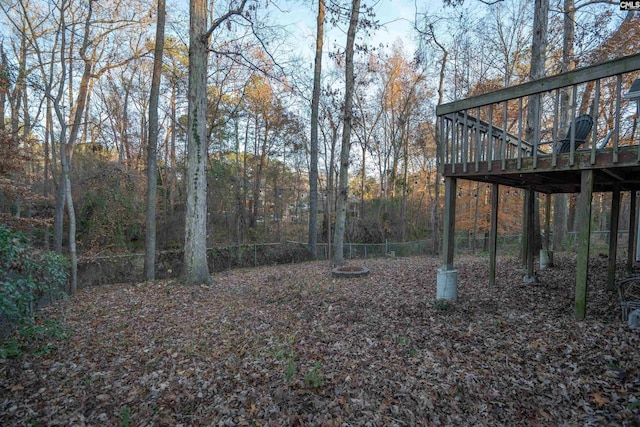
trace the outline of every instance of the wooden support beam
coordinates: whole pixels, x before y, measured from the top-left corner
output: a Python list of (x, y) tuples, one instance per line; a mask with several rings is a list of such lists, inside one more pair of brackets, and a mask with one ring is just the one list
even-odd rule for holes
[(527, 265), (526, 263), (527, 273), (526, 281), (535, 283), (537, 281), (534, 268), (535, 252), (535, 220), (536, 194), (534, 190), (527, 190)]
[(575, 301), (575, 317), (579, 320), (583, 320), (586, 312), (586, 302), (588, 274), (591, 222), (591, 217), (594, 173), (593, 170), (583, 170), (581, 173), (581, 190), (578, 196), (576, 210), (577, 250), (576, 280)]
[(487, 157), (488, 162), (487, 164), (489, 172), (492, 170), (492, 164), (494, 159), (493, 148), (493, 131), (494, 129), (492, 121), (493, 119), (493, 103), (488, 106), (489, 110), (489, 118), (488, 116), (489, 123), (489, 127), (487, 137)]
[(453, 270), (453, 265), (455, 242), (455, 215), (456, 207), (457, 185), (457, 179), (454, 177), (445, 177), (445, 193), (444, 204), (443, 227), (443, 262), (442, 269), (446, 271)]
[(616, 75), (616, 84), (615, 107), (614, 121), (613, 148), (613, 164), (618, 163), (618, 150), (620, 138), (620, 125), (621, 95), (622, 75)]
[(544, 249), (548, 251), (550, 248), (551, 221), (551, 194), (546, 194), (545, 217), (545, 225), (544, 229), (545, 233), (544, 244)]
[(522, 213), (523, 217), (522, 226), (522, 245), (521, 252), (522, 254), (523, 268), (527, 270), (528, 260), (529, 232), (528, 234), (529, 226), (529, 212), (528, 208), (529, 202), (530, 192), (525, 190), (523, 200), (523, 209)]
[(492, 184), (491, 203), (491, 216), (489, 248), (489, 255), (490, 259), (489, 270), (489, 283), (491, 286), (495, 285), (496, 267), (496, 254), (497, 250), (498, 224), (499, 196), (499, 184)]
[(630, 191), (630, 212), (629, 225), (628, 244), (628, 248), (626, 268), (626, 272), (630, 274), (632, 272), (633, 264), (635, 258), (634, 254), (637, 229), (638, 224), (636, 223), (637, 199), (637, 191)]
[(609, 169), (605, 168), (600, 170), (603, 172), (619, 181), (624, 182), (625, 180), (625, 178), (615, 173)]
[(637, 213), (636, 220), (636, 236), (634, 236), (634, 240), (636, 240), (635, 259), (638, 262), (640, 262), (640, 210), (636, 208)]
[(613, 188), (613, 192), (610, 222), (609, 245), (608, 269), (607, 290), (614, 290), (616, 269), (618, 234), (619, 220), (621, 192), (619, 184), (616, 183)]

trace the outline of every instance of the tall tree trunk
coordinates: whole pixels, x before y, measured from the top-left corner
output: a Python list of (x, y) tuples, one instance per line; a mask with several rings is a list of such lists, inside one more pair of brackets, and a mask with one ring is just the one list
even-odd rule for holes
[(5, 122), (5, 109), (7, 98), (8, 86), (9, 88), (8, 69), (7, 71), (8, 64), (5, 52), (1, 43), (0, 45), (0, 131), (4, 131), (6, 129)]
[[(441, 181), (439, 176), (440, 172), (440, 164), (441, 160), (440, 153), (441, 148), (440, 143), (440, 136), (442, 131), (439, 120), (435, 126), (435, 133), (434, 137), (436, 166), (434, 192), (434, 200), (431, 208), (432, 228), (432, 249), (435, 255), (440, 253), (440, 207), (439, 205)], [(444, 91), (444, 87), (445, 73), (448, 56), (448, 51), (445, 46), (438, 42), (434, 35), (433, 39), (437, 46), (442, 50), (443, 54), (441, 66), (439, 72), (438, 97), (438, 105), (442, 104)]]
[(176, 83), (174, 82), (171, 93), (171, 128), (169, 157), (170, 163), (170, 185), (169, 189), (170, 193), (169, 198), (169, 204), (172, 214), (176, 201), (177, 191), (177, 173), (176, 148), (177, 122), (178, 124), (177, 115), (177, 93)]
[(155, 280), (156, 225), (157, 168), (157, 144), (159, 128), (158, 116), (159, 91), (160, 87), (163, 57), (165, 22), (165, 0), (157, 0), (157, 21), (154, 54), (154, 62), (149, 104), (149, 131), (147, 147), (147, 178), (146, 211), (145, 250), (144, 269), (146, 280)]
[[(547, 44), (548, 24), (549, 0), (535, 0), (534, 10), (533, 38), (531, 55), (530, 76), (533, 81), (544, 77)], [(540, 128), (541, 114), (541, 95), (535, 95), (529, 97), (527, 109), (527, 124), (525, 134), (525, 138), (532, 143), (537, 136), (535, 130)], [(535, 197), (534, 223), (534, 234), (535, 238), (533, 242), (529, 241), (528, 244), (534, 245), (534, 250), (538, 250), (541, 248), (540, 225), (539, 207), (537, 194), (532, 192), (531, 197)], [(532, 269), (532, 260), (527, 260), (529, 264), (529, 270)]]
[(76, 222), (74, 206), (71, 190), (70, 170), (73, 146), (71, 143), (67, 143), (62, 151), (64, 152), (62, 157), (63, 161), (63, 173), (65, 197), (68, 220), (69, 254), (71, 261), (71, 281), (69, 291), (70, 295), (75, 295), (77, 291), (77, 266), (76, 231)]
[(26, 96), (26, 31), (24, 27), (21, 31), (20, 41), (18, 71), (12, 95), (10, 96), (11, 116), (11, 131), (13, 135), (18, 135), (20, 128), (19, 112), (23, 105), (23, 100)]
[[(261, 164), (262, 159), (259, 155), (259, 135), (258, 116), (256, 112), (254, 121), (253, 150), (254, 158), (253, 156), (254, 167), (252, 193), (250, 226), (253, 230), (256, 226), (259, 209), (260, 184)], [(256, 163), (256, 159), (260, 159), (260, 161)], [(255, 233), (252, 238), (255, 239)]]
[(73, 295), (77, 292), (77, 264), (76, 241), (76, 229), (74, 205), (72, 197), (72, 193), (70, 175), (71, 164), (74, 146), (78, 138), (79, 132), (82, 125), (82, 119), (88, 98), (90, 81), (92, 77), (93, 65), (93, 58), (87, 57), (87, 51), (91, 43), (90, 38), (90, 27), (92, 20), (92, 5), (89, 1), (88, 11), (85, 23), (83, 43), (79, 53), (84, 63), (83, 73), (80, 82), (77, 95), (74, 106), (73, 117), (73, 121), (70, 132), (63, 151), (63, 156), (66, 156), (66, 161), (63, 165), (63, 175), (64, 173), (67, 212), (69, 221), (69, 228), (68, 232), (69, 240), (69, 250), (72, 266), (70, 293)]
[(408, 169), (409, 155), (408, 151), (409, 139), (409, 120), (407, 120), (404, 125), (406, 127), (402, 134), (403, 144), (403, 180), (402, 188), (401, 209), (401, 217), (400, 221), (401, 231), (401, 241), (406, 241), (407, 227), (407, 207), (408, 185)]
[(242, 169), (242, 180), (241, 184), (242, 194), (241, 198), (242, 204), (242, 210), (241, 208), (242, 216), (241, 218), (242, 222), (242, 232), (241, 236), (243, 242), (246, 235), (248, 228), (251, 224), (252, 219), (247, 217), (252, 217), (251, 210), (247, 211), (247, 203), (249, 195), (248, 192), (248, 154), (248, 143), (249, 137), (250, 121), (247, 117), (244, 135), (244, 143)]
[[(52, 112), (51, 101), (48, 97), (45, 102), (45, 115), (44, 138), (44, 155), (43, 188), (43, 196), (46, 200), (49, 196), (50, 156), (50, 152), (52, 133), (50, 132), (52, 119)], [(50, 246), (50, 230), (48, 225), (46, 225), (44, 231), (43, 243), (46, 250), (49, 250)], [(3, 121), (4, 117), (0, 114), (0, 120)]]
[(359, 17), (360, 0), (352, 0), (352, 5), (346, 45), (345, 58), (345, 99), (343, 117), (343, 126), (342, 143), (340, 159), (338, 204), (336, 214), (336, 225), (334, 235), (334, 242), (333, 265), (339, 265), (344, 263), (343, 250), (346, 219), (346, 213), (348, 198), (348, 175), (351, 131), (352, 125), (353, 98), (354, 84), (354, 48), (356, 31)]
[(188, 104), (187, 173), (187, 199), (185, 228), (184, 273), (187, 284), (207, 284), (211, 282), (211, 278), (208, 267), (206, 250), (207, 236), (207, 205), (206, 200), (207, 192), (206, 169), (207, 157), (206, 124), (208, 43), (207, 36), (207, 0), (190, 0), (190, 30)]
[(244, 213), (245, 201), (243, 196), (244, 192), (244, 185), (243, 176), (241, 175), (241, 171), (239, 155), (240, 144), (239, 137), (239, 119), (236, 114), (234, 118), (235, 136), (234, 135), (235, 143), (235, 170), (236, 176), (234, 189), (236, 202), (235, 234), (234, 241), (235, 245), (240, 245), (243, 240), (243, 236), (245, 212)]
[[(61, 102), (64, 91), (64, 81), (71, 81), (70, 77), (66, 79), (59, 85), (58, 92), (54, 100), (53, 105), (60, 127), (60, 150), (62, 166), (62, 177), (60, 184), (57, 207), (66, 205), (69, 224), (68, 235), (69, 252), (72, 266), (69, 293), (73, 296), (77, 290), (77, 262), (76, 239), (76, 221), (72, 193), (70, 174), (74, 144), (78, 137), (86, 104), (88, 98), (89, 86), (92, 75), (94, 59), (87, 55), (88, 49), (91, 43), (90, 38), (91, 33), (90, 28), (92, 21), (92, 2), (89, 2), (87, 15), (84, 24), (84, 36), (79, 55), (84, 64), (83, 70), (76, 98), (71, 113), (71, 128), (68, 138), (66, 137), (67, 121), (63, 115)], [(62, 209), (56, 213), (56, 250), (61, 249), (61, 234), (58, 241), (58, 229), (62, 231)], [(67, 76), (66, 67), (66, 58), (60, 57), (61, 73), (63, 78)], [(61, 6), (61, 28), (65, 28), (64, 17), (65, 1)], [(65, 52), (65, 32), (63, 31), (61, 38), (61, 52)]]
[[(61, 171), (58, 184), (55, 208), (54, 223), (54, 251), (59, 254), (62, 254), (64, 230), (64, 213), (66, 192), (65, 188), (65, 181), (62, 169)], [(63, 153), (64, 147), (61, 141), (59, 143), (59, 147), (61, 159), (65, 154)], [(62, 138), (62, 131), (60, 135)]]
[[(329, 115), (331, 136), (330, 137), (330, 146), (327, 150), (326, 141), (326, 134), (323, 133), (325, 145), (325, 164), (327, 165), (326, 172), (327, 179), (326, 188), (326, 199), (325, 220), (324, 222), (326, 231), (327, 253), (327, 259), (332, 259), (332, 221), (335, 203), (334, 194), (335, 196), (335, 181), (334, 164), (335, 160), (338, 135), (338, 126)], [(326, 158), (327, 151), (329, 154), (329, 159)]]
[(325, 4), (324, 0), (318, 0), (317, 30), (315, 59), (314, 66), (314, 80), (311, 111), (311, 128), (309, 182), (310, 193), (309, 196), (309, 219), (308, 242), (310, 252), (313, 259), (317, 259), (317, 250), (318, 232), (317, 227), (318, 219), (318, 124), (321, 81), (322, 56), (324, 31), (325, 9)]
[(208, 45), (212, 32), (233, 15), (241, 14), (247, 2), (243, 0), (236, 8), (227, 12), (211, 23), (207, 30), (207, 0), (190, 0), (190, 20), (188, 104), (188, 119), (186, 192), (187, 200), (185, 223), (184, 276), (186, 284), (207, 284), (212, 281), (208, 268), (206, 251), (207, 239), (207, 183), (206, 179), (207, 147), (206, 133), (207, 81)]
[[(566, 72), (575, 69), (574, 52), (575, 26), (575, 7), (574, 0), (564, 0), (563, 48), (562, 53), (561, 72)], [(553, 226), (554, 232), (553, 246), (554, 250), (560, 250), (563, 246), (568, 228), (568, 224), (567, 220), (569, 215), (567, 214), (568, 204), (567, 194), (556, 194), (554, 200)], [(560, 101), (560, 116), (558, 133), (569, 126), (569, 111), (571, 111), (572, 88), (568, 87), (561, 90)]]
[[(21, 80), (22, 90), (22, 105), (21, 105), (23, 112), (23, 127), (22, 132), (24, 139), (28, 138), (31, 131), (31, 126), (29, 106), (29, 98), (27, 95), (27, 79), (28, 77), (26, 68), (27, 54), (27, 39), (25, 34), (21, 39), (21, 58), (20, 73), (22, 76)], [(25, 68), (23, 71), (23, 67)]]

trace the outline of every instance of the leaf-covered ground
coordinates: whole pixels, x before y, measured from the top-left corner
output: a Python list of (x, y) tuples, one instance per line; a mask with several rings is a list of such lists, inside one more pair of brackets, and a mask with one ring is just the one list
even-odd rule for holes
[(519, 260), (499, 258), (497, 287), (488, 287), (487, 258), (458, 257), (460, 300), (452, 305), (435, 301), (437, 259), (421, 257), (365, 260), (372, 274), (358, 279), (333, 279), (325, 262), (240, 270), (218, 274), (212, 287), (188, 287), (172, 282), (114, 285), (82, 290), (77, 297), (42, 312), (41, 321), (58, 317), (67, 328), (68, 338), (37, 343), (57, 346), (50, 354), (30, 353), (15, 359), (0, 360), (0, 425), (275, 425), (637, 425), (640, 418), (640, 335), (623, 324), (615, 295), (605, 291), (606, 260), (595, 258), (591, 264), (587, 320), (580, 322), (573, 320), (574, 262), (572, 257), (556, 257), (558, 267), (540, 272), (541, 285), (525, 285)]

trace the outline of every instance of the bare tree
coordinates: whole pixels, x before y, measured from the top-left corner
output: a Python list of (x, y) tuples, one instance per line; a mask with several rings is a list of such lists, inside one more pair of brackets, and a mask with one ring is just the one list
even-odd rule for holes
[[(574, 52), (575, 24), (576, 9), (574, 0), (564, 0), (562, 57), (561, 66), (561, 72), (566, 72), (575, 69)], [(554, 250), (560, 250), (565, 239), (568, 224), (567, 217), (568, 198), (566, 194), (555, 194), (554, 199), (553, 228), (554, 232), (553, 246)], [(572, 88), (568, 87), (561, 90), (560, 101), (560, 117), (559, 124), (562, 129), (566, 128), (569, 122), (570, 100), (572, 96)]]
[(343, 123), (342, 144), (340, 157), (339, 188), (336, 216), (336, 223), (334, 235), (334, 250), (332, 263), (337, 266), (344, 263), (343, 250), (349, 187), (348, 181), (349, 156), (350, 152), (353, 111), (354, 71), (354, 50), (356, 31), (358, 24), (360, 4), (360, 0), (352, 0), (349, 28), (347, 34), (347, 40), (345, 54), (345, 98), (343, 114)]
[[(531, 54), (530, 76), (532, 80), (544, 78), (545, 70), (548, 27), (549, 0), (535, 0), (534, 11), (533, 36)], [(535, 218), (528, 218), (528, 213), (532, 210), (524, 208), (528, 220), (524, 222), (528, 236), (526, 240), (528, 250), (523, 257), (527, 267), (527, 277), (532, 278), (535, 274), (533, 264), (533, 257), (534, 249), (539, 249), (541, 244), (539, 223), (540, 225), (539, 209), (535, 209)], [(535, 95), (529, 98), (527, 109), (527, 117), (525, 134), (525, 138), (529, 141), (533, 141), (536, 134), (536, 130), (541, 124), (541, 95)], [(533, 203), (537, 206), (537, 194), (530, 189), (524, 203)], [(529, 197), (534, 199), (530, 201)]]
[(10, 78), (7, 57), (4, 48), (3, 43), (0, 43), (0, 131), (5, 131), (5, 108), (10, 81)]
[(322, 55), (323, 47), (324, 28), (325, 12), (325, 0), (318, 0), (316, 47), (314, 65), (314, 73), (313, 90), (311, 110), (311, 128), (309, 182), (309, 220), (308, 243), (313, 260), (317, 258), (317, 248), (318, 232), (317, 228), (318, 206), (318, 128), (319, 106), (321, 83)]
[[(56, 225), (55, 230), (56, 250), (62, 250), (63, 215), (65, 207), (68, 217), (68, 242), (72, 268), (70, 294), (76, 293), (77, 284), (76, 218), (71, 188), (71, 165), (74, 147), (86, 134), (83, 130), (87, 125), (87, 113), (93, 83), (109, 70), (119, 67), (130, 60), (119, 55), (120, 49), (109, 39), (116, 32), (131, 26), (135, 22), (139, 27), (142, 21), (135, 21), (126, 15), (124, 3), (111, 4), (108, 13), (115, 17), (106, 17), (107, 10), (94, 0), (85, 3), (60, 0), (43, 16), (31, 17), (33, 11), (26, 2), (16, 2), (12, 10), (18, 11), (25, 20), (33, 37), (26, 38), (37, 60), (36, 66), (40, 71), (42, 81), (30, 81), (31, 85), (43, 92), (55, 114), (58, 124), (58, 136), (61, 167), (56, 208)], [(48, 34), (54, 38), (44, 48), (41, 37), (35, 37), (34, 28), (44, 22), (51, 22)], [(19, 32), (23, 27), (13, 20), (12, 23)], [(7, 4), (0, 3), (5, 13)], [(33, 24), (32, 19), (38, 23)]]
[(158, 116), (159, 91), (160, 87), (163, 59), (165, 20), (165, 0), (157, 0), (157, 21), (154, 54), (154, 60), (152, 80), (149, 103), (149, 129), (147, 149), (147, 186), (146, 201), (147, 205), (146, 212), (145, 249), (145, 276), (147, 280), (153, 280), (155, 276), (156, 223), (157, 165), (157, 146), (159, 129)]
[(209, 47), (209, 40), (213, 32), (232, 16), (242, 14), (248, 0), (242, 0), (232, 8), (208, 25), (208, 0), (190, 0), (189, 55), (188, 122), (187, 153), (187, 203), (185, 227), (184, 266), (184, 277), (187, 284), (199, 284), (211, 282), (207, 261), (206, 247), (207, 237), (207, 187), (206, 174), (207, 152), (207, 70)]

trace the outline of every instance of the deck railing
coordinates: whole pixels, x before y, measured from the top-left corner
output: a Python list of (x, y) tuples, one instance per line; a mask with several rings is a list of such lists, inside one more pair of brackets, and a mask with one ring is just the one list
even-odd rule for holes
[[(518, 169), (523, 168), (523, 159), (532, 158), (526, 162), (526, 167), (535, 169), (541, 156), (551, 156), (553, 168), (557, 165), (558, 154), (555, 143), (566, 136), (570, 137), (569, 166), (575, 166), (576, 151), (590, 150), (590, 164), (595, 165), (597, 150), (611, 150), (613, 163), (617, 162), (621, 147), (638, 144), (638, 93), (635, 98), (628, 92), (636, 79), (640, 78), (640, 54), (637, 54), (473, 97), (438, 106), (436, 111), (439, 119), (440, 139), (440, 165), (452, 164), (451, 173), (480, 171), (480, 162), (487, 162), (488, 171), (495, 167), (505, 169), (508, 163)], [(575, 148), (575, 131), (567, 135), (568, 126), (579, 114), (589, 114), (593, 119), (593, 127), (585, 144)], [(568, 111), (561, 111), (562, 97), (568, 97)], [(530, 111), (530, 105), (539, 107)], [(606, 141), (606, 148), (599, 147)]]

